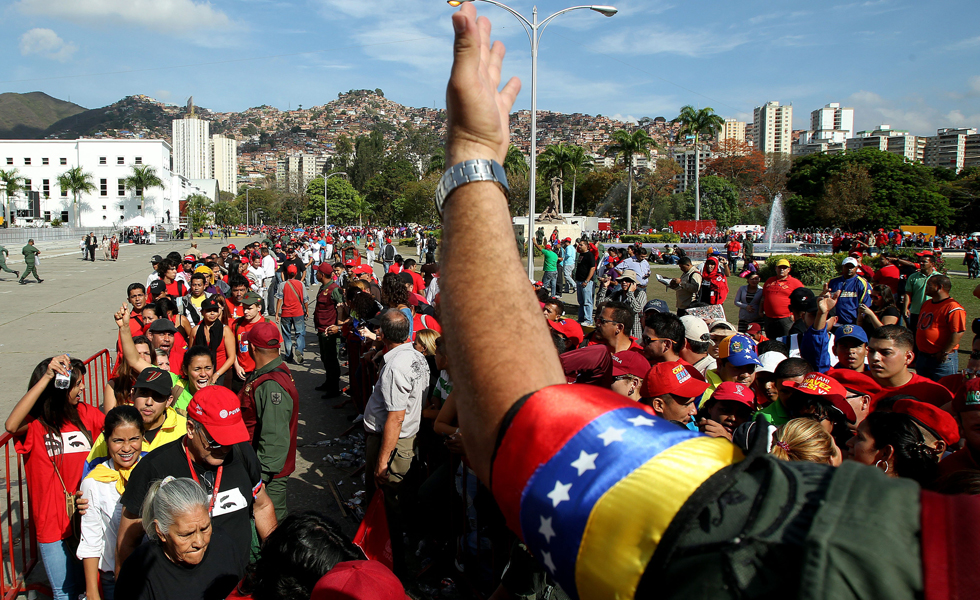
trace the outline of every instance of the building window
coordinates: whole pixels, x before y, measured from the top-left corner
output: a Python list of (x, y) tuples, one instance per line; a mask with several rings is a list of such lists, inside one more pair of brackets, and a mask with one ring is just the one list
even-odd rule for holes
[(63, 197), (67, 197), (68, 195), (68, 190), (66, 189), (61, 189), (61, 196)]
[(100, 157), (99, 160), (99, 164), (102, 165), (106, 165), (107, 163), (107, 157)]
[(60, 220), (64, 223), (68, 221), (69, 216), (69, 212), (67, 210), (61, 212), (61, 216)]
[(65, 158), (60, 158), (60, 165), (67, 165), (67, 159)]
[(119, 210), (124, 210), (124, 205), (119, 205)]
[(7, 157), (6, 160), (6, 164), (8, 165), (12, 165), (14, 164), (14, 160), (13, 157)]
[(125, 187), (125, 180), (123, 179), (118, 179), (117, 181), (118, 191), (118, 195), (121, 196), (125, 196), (126, 194)]
[(42, 165), (49, 165), (49, 159), (47, 158), (42, 158)]
[(50, 198), (50, 179), (42, 179), (42, 193), (45, 198)]
[(106, 220), (107, 218), (104, 214), (102, 217), (103, 220)]
[(43, 216), (45, 222), (50, 222), (51, 220), (51, 212), (49, 211), (44, 211)]
[(100, 179), (100, 195), (103, 196), (108, 196), (107, 180), (108, 179)]
[(120, 157), (122, 156), (118, 157), (117, 158), (117, 165), (124, 165), (125, 163), (124, 157)]
[(24, 161), (25, 166), (30, 166), (31, 164), (31, 158), (25, 158)]
[(135, 164), (138, 165), (142, 165), (142, 157), (138, 156), (136, 157), (135, 158)]
[(32, 186), (32, 180), (30, 179), (25, 179), (24, 182), (24, 188), (26, 191), (30, 191)]
[(102, 205), (102, 210), (106, 210), (107, 208), (107, 206), (106, 205)]

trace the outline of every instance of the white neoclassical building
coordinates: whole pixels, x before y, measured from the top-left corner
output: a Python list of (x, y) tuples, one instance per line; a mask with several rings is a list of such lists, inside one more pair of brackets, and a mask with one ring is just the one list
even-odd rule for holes
[[(0, 170), (18, 169), (18, 175), (24, 178), (24, 190), (10, 196), (9, 201), (17, 220), (34, 219), (49, 222), (56, 219), (72, 225), (72, 194), (58, 186), (58, 176), (79, 165), (84, 172), (91, 175), (94, 191), (82, 194), (78, 199), (81, 227), (100, 227), (116, 225), (141, 214), (157, 223), (178, 223), (180, 200), (202, 191), (187, 179), (173, 172), (171, 145), (164, 140), (136, 139), (79, 139), (75, 140), (0, 140)], [(125, 179), (131, 175), (134, 166), (153, 166), (165, 187), (147, 190), (142, 194), (125, 186)]]

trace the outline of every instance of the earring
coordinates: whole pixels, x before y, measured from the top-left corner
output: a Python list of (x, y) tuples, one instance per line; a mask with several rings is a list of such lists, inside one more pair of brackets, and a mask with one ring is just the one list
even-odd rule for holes
[[(877, 460), (874, 466), (880, 469), (885, 473), (888, 473), (889, 469), (889, 466), (886, 460)], [(881, 466), (884, 465), (883, 467)]]

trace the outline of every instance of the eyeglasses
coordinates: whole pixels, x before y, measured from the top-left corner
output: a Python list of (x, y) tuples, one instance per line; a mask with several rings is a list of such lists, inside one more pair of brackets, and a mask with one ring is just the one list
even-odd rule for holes
[(597, 326), (600, 326), (607, 323), (614, 323), (614, 321), (602, 318), (603, 317), (595, 317), (594, 321)]
[(657, 341), (672, 342), (672, 340), (664, 338), (653, 338), (643, 335), (642, 340), (644, 346), (648, 345), (653, 342)]
[(215, 441), (207, 434), (206, 430), (202, 427), (200, 430), (201, 435), (204, 442), (205, 449), (210, 450), (215, 450), (219, 449), (223, 447), (223, 445)]

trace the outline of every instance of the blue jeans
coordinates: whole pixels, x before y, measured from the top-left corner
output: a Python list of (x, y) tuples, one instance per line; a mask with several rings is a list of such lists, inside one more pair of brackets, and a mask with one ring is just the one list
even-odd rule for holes
[(301, 316), (295, 317), (282, 317), (280, 320), (280, 327), (283, 338), (285, 348), (286, 356), (290, 358), (293, 354), (293, 346), (295, 342), (297, 352), (301, 358), (305, 350), (305, 317)]
[(958, 353), (955, 351), (948, 355), (946, 361), (940, 362), (932, 355), (923, 353), (919, 353), (916, 357), (916, 370), (917, 374), (935, 381), (937, 381), (945, 376), (955, 374), (958, 369)]
[(544, 272), (542, 282), (550, 297), (555, 297), (557, 290), (557, 279), (558, 271), (552, 271), (550, 272)]
[(578, 321), (581, 323), (593, 323), (592, 315), (594, 299), (593, 292), (594, 284), (591, 279), (583, 286), (576, 282), (576, 286), (577, 300), (579, 305), (578, 312)]
[(571, 290), (575, 285), (572, 277), (572, 273), (574, 266), (574, 260), (566, 260), (567, 264), (563, 264), (564, 277), (566, 289)]
[(85, 591), (85, 580), (81, 562), (71, 553), (65, 541), (60, 541), (49, 543), (38, 543), (40, 555), (51, 586), (54, 600), (75, 600), (79, 594)]
[(114, 600), (114, 595), (115, 577), (112, 571), (108, 572), (102, 571), (100, 574), (100, 579), (102, 595), (102, 600)]

